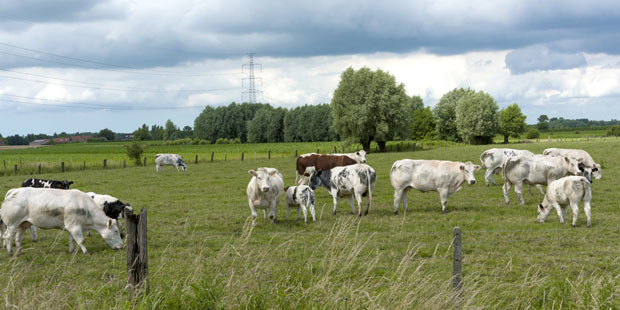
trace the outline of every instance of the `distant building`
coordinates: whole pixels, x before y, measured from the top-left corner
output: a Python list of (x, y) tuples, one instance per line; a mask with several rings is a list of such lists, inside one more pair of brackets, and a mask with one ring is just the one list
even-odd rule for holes
[(122, 141), (132, 140), (133, 138), (133, 133), (116, 133), (115, 140)]
[(0, 138), (0, 145), (4, 145), (5, 144), (2, 138)]
[(92, 139), (94, 137), (92, 136), (71, 136), (70, 141), (71, 142), (80, 142), (84, 143), (88, 141), (88, 139)]
[(33, 141), (32, 141), (28, 144), (31, 146), (36, 146), (47, 145), (51, 142), (50, 141), (49, 139), (38, 139)]
[(70, 138), (55, 138), (52, 140), (56, 143), (66, 143), (70, 142)]

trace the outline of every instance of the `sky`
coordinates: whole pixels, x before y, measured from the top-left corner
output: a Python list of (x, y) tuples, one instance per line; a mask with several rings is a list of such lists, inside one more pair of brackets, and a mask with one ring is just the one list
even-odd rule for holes
[(317, 0), (313, 1), (109, 0), (3, 0), (0, 9), (0, 132), (5, 137), (13, 134), (98, 131), (106, 127), (116, 132), (132, 132), (144, 123), (163, 125), (169, 119), (179, 126), (193, 126), (194, 120), (205, 107), (248, 101), (249, 53), (254, 53), (257, 101), (283, 107), (329, 103), (344, 69), (365, 67), (387, 71), (403, 84), (408, 94), (420, 96), (426, 106), (434, 106), (445, 92), (462, 87), (490, 93), (501, 108), (517, 102), (527, 117), (526, 123), (535, 123), (538, 116), (607, 120), (620, 118), (620, 1), (536, 1), (522, 0), (490, 1), (427, 1)]

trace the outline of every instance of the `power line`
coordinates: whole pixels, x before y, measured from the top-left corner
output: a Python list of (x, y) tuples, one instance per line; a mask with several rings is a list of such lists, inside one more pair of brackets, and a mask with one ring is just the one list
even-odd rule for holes
[(249, 96), (248, 103), (256, 103), (256, 93), (264, 93), (261, 91), (257, 91), (255, 87), (255, 80), (261, 80), (261, 87), (262, 85), (262, 78), (258, 77), (255, 77), (254, 72), (254, 66), (260, 66), (262, 72), (262, 65), (260, 64), (254, 63), (254, 57), (255, 53), (249, 53), (250, 60), (248, 64), (242, 65), (242, 72), (246, 66), (249, 68), (248, 77), (242, 79), (242, 87), (243, 85), (243, 81), (248, 80), (249, 84), (248, 87), (248, 91), (242, 92), (242, 102), (243, 100), (243, 94), (248, 94)]
[(181, 76), (213, 76), (234, 74), (236, 73), (208, 74), (196, 74), (182, 73), (159, 70), (146, 70), (135, 67), (120, 65), (88, 60), (79, 58), (56, 54), (47, 52), (18, 46), (2, 42), (0, 44), (6, 46), (31, 52), (77, 61), (93, 64), (139, 71), (139, 72), (120, 70), (107, 69), (96, 67), (91, 67), (75, 64), (41, 59), (34, 57), (4, 52), (0, 52), (0, 53), (16, 57), (20, 57), (34, 60), (52, 63), (91, 69), (111, 71), (136, 74), (153, 75), (157, 75), (164, 76), (168, 75)]
[[(29, 101), (21, 101), (6, 99), (0, 99), (1, 102), (5, 102), (22, 104), (44, 106), (48, 106), (70, 108), (88, 109), (95, 110), (101, 109), (118, 110), (138, 110), (142, 111), (169, 110), (177, 110), (201, 108), (203, 107), (201, 106), (173, 107), (141, 107), (117, 105), (108, 105), (89, 103), (58, 100), (36, 98), (34, 97), (5, 94), (4, 94), (0, 94), (4, 96), (29, 99), (53, 102), (57, 103), (41, 103)], [(63, 103), (65, 104), (58, 104)]]

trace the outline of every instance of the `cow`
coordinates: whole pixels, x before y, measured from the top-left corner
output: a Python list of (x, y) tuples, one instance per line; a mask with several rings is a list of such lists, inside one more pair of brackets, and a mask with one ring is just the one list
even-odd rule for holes
[(73, 181), (69, 181), (65, 180), (64, 181), (50, 180), (38, 179), (34, 178), (31, 178), (24, 180), (21, 186), (24, 187), (46, 188), (65, 189), (69, 189), (70, 185), (74, 183)]
[[(302, 154), (297, 158), (296, 167), (296, 184), (308, 183), (308, 178), (313, 170), (320, 171), (325, 171), (335, 167), (351, 165), (359, 163), (366, 163), (366, 153), (363, 149), (354, 153), (338, 154), (320, 154), (314, 153)], [(307, 169), (311, 167), (314, 168)]]
[(578, 212), (578, 203), (582, 201), (587, 220), (587, 227), (591, 228), (591, 211), (590, 204), (592, 196), (590, 184), (586, 178), (582, 176), (568, 176), (550, 183), (547, 189), (547, 193), (544, 198), (538, 209), (538, 215), (537, 219), (539, 223), (543, 223), (546, 219), (552, 208), (555, 208), (560, 218), (560, 222), (563, 224), (569, 204), (573, 212), (573, 216), (572, 227), (576, 227)]
[(515, 184), (515, 192), (522, 205), (526, 205), (522, 195), (522, 187), (524, 183), (532, 185), (540, 184), (541, 185), (547, 185), (556, 180), (569, 175), (581, 175), (577, 161), (564, 156), (536, 155), (532, 156), (526, 155), (520, 155), (509, 158), (502, 166), (504, 181), (503, 191), (506, 204), (510, 202), (508, 195), (511, 185)]
[[(333, 214), (336, 214), (337, 201), (339, 197), (349, 197), (349, 203), (354, 214), (356, 213), (360, 216), (368, 214), (370, 206), (372, 202), (372, 194), (376, 181), (376, 174), (373, 168), (365, 164), (356, 164), (342, 167), (337, 167), (327, 170), (319, 170), (312, 172), (309, 182), (309, 186), (314, 190), (319, 186), (326, 188), (330, 193), (333, 199)], [(362, 215), (362, 196), (366, 196), (366, 210)], [(353, 202), (353, 197), (355, 197), (358, 207), (357, 213)]]
[(187, 171), (187, 167), (181, 156), (177, 154), (157, 154), (155, 157), (156, 168), (156, 172), (158, 172), (161, 166), (168, 165), (174, 165), (174, 166), (179, 172), (179, 167), (181, 167), (183, 171)]
[(276, 221), (277, 210), (281, 196), (284, 190), (284, 186), (283, 177), (277, 169), (264, 167), (256, 170), (249, 170), (248, 172), (252, 177), (247, 187), (247, 195), (253, 219), (253, 224), (255, 224), (257, 216), (256, 208), (263, 208), (264, 218), (267, 219), (267, 209), (269, 209), (269, 219), (273, 225)]
[(304, 220), (307, 224), (307, 210), (309, 209), (312, 216), (312, 220), (316, 222), (315, 215), (315, 199), (313, 190), (309, 187), (304, 185), (300, 185), (298, 186), (291, 186), (285, 188), (285, 201), (287, 209), (287, 213), (286, 218), (288, 220), (290, 214), (290, 210), (293, 206), (297, 206), (297, 214), (299, 220), (301, 211), (303, 210)]
[(543, 154), (546, 155), (565, 156), (569, 158), (575, 159), (581, 166), (583, 170), (583, 174), (592, 184), (592, 176), (595, 179), (602, 179), (601, 169), (601, 165), (596, 163), (589, 154), (589, 153), (583, 150), (579, 149), (570, 149), (550, 148), (543, 150)]
[(398, 214), (398, 208), (401, 201), (402, 201), (405, 212), (409, 211), (407, 204), (407, 194), (410, 189), (415, 189), (422, 192), (435, 191), (439, 193), (443, 215), (445, 214), (447, 201), (452, 195), (461, 189), (465, 182), (473, 186), (476, 182), (474, 173), (482, 167), (475, 165), (471, 162), (460, 162), (433, 160), (422, 160), (404, 159), (394, 162), (390, 171), (390, 180), (394, 190), (394, 215)]
[(506, 148), (493, 148), (485, 151), (480, 155), (480, 160), (482, 164), (482, 167), (486, 168), (485, 177), (485, 184), (488, 188), (490, 180), (494, 185), (497, 185), (493, 178), (493, 174), (500, 174), (502, 165), (508, 158), (523, 154), (526, 154), (532, 156), (535, 154), (527, 150), (521, 150)]
[(113, 220), (106, 216), (104, 212), (98, 207), (90, 196), (78, 190), (39, 189), (24, 187), (9, 190), (0, 210), (0, 216), (7, 229), (4, 237), (8, 253), (12, 256), (12, 247), (13, 237), (15, 237), (16, 255), (21, 254), (21, 241), (24, 230), (32, 225), (45, 229), (50, 229), (54, 228), (67, 230), (69, 235), (69, 252), (74, 251), (73, 240), (75, 240), (83, 253), (87, 253), (84, 243), (83, 230), (95, 230), (99, 232), (108, 245), (115, 249), (121, 249), (123, 245), (119, 232)]
[(124, 234), (123, 235), (122, 226), (120, 220), (125, 209), (131, 211), (132, 209), (130, 205), (122, 202), (119, 199), (109, 195), (99, 194), (92, 192), (85, 193), (90, 196), (101, 210), (103, 210), (106, 216), (115, 220), (118, 229), (122, 238)]

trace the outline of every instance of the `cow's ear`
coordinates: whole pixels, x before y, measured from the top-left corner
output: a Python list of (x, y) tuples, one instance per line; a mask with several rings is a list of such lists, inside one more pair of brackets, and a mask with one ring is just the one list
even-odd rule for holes
[(460, 165), (460, 170), (465, 170), (465, 165)]
[(257, 176), (257, 173), (253, 170), (249, 170), (248, 173), (253, 176)]
[(539, 204), (539, 207), (538, 205), (539, 209), (543, 210), (544, 208), (542, 204)]
[(355, 153), (355, 154), (359, 156), (360, 155), (359, 151)]
[(68, 185), (69, 184), (70, 185), (75, 183), (73, 181), (69, 181)]
[(113, 224), (113, 220), (111, 219), (109, 219), (107, 224), (107, 228), (109, 229), (111, 228)]
[(565, 161), (568, 163), (570, 163), (570, 159), (568, 157), (564, 157)]
[(270, 172), (270, 176), (275, 176), (277, 172), (275, 169), (274, 171)]
[(479, 165), (475, 165), (473, 166), (475, 171), (479, 170), (480, 168), (481, 170), (481, 166)]

